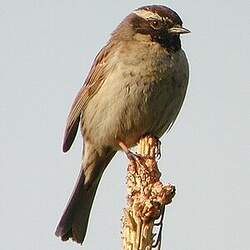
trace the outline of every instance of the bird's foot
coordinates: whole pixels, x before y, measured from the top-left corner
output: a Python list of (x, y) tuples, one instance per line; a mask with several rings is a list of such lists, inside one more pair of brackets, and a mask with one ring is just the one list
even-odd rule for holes
[(159, 139), (157, 138), (156, 137), (157, 141), (156, 154), (155, 152), (156, 156), (156, 158), (158, 161), (161, 157), (161, 143)]
[(123, 142), (119, 142), (119, 145), (121, 148), (126, 154), (128, 159), (132, 162), (138, 162), (139, 164), (143, 164), (144, 161), (143, 156), (142, 156), (131, 151), (129, 149)]
[(127, 156), (129, 160), (133, 162), (137, 162), (141, 164), (142, 164), (144, 160), (143, 158), (144, 157), (140, 155), (129, 150), (130, 151), (126, 153)]

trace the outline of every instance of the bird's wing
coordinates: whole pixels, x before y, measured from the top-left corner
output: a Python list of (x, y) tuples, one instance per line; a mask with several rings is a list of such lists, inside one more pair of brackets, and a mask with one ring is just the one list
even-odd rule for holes
[(94, 61), (90, 71), (86, 79), (84, 84), (78, 93), (72, 105), (67, 121), (64, 137), (63, 146), (63, 152), (67, 152), (70, 148), (75, 138), (78, 129), (80, 118), (81, 113), (85, 108), (88, 102), (99, 89), (102, 85), (107, 77), (107, 76), (110, 71), (112, 66), (107, 63), (107, 60), (111, 51), (112, 44), (108, 43), (97, 55)]

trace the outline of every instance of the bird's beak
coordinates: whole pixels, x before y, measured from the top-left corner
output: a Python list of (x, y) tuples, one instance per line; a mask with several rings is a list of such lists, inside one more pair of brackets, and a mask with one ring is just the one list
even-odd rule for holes
[(189, 30), (185, 28), (180, 25), (176, 25), (172, 27), (173, 28), (168, 29), (168, 33), (177, 34), (184, 34), (192, 32), (190, 31)]

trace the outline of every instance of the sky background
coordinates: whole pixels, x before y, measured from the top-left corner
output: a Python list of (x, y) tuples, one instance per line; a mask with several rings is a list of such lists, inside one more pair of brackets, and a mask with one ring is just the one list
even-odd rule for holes
[(73, 99), (80, 88), (88, 72), (94, 57), (107, 40), (111, 32), (122, 19), (134, 9), (141, 6), (154, 3), (167, 5), (177, 11), (182, 18), (185, 27), (191, 30), (191, 34), (183, 36), (182, 43), (190, 64), (190, 83), (184, 105), (175, 125), (169, 134), (162, 137), (162, 156), (159, 165), (164, 181), (176, 184), (177, 192), (172, 204), (168, 207), (165, 217), (162, 249), (175, 250), (249, 250), (250, 200), (250, 145), (249, 141), (250, 113), (250, 82), (249, 78), (250, 32), (249, 1), (216, 0), (204, 1), (128, 1), (32, 0), (0, 0), (0, 117), (0, 249), (5, 250), (46, 250), (80, 249), (97, 250), (121, 249), (121, 226), (120, 219), (126, 199), (125, 181), (127, 160), (123, 153), (118, 153), (106, 171), (99, 187), (92, 211), (87, 236), (83, 247), (70, 241), (64, 243), (54, 236), (55, 228), (73, 188), (79, 170), (81, 158), (81, 139), (79, 135), (69, 153), (63, 154), (61, 148), (66, 118)]

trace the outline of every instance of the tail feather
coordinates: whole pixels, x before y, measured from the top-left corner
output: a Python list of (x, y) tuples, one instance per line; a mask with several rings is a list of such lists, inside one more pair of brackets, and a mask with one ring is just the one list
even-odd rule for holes
[[(81, 244), (84, 240), (86, 234), (91, 208), (93, 203), (97, 188), (104, 170), (113, 157), (115, 153), (114, 151), (109, 151), (102, 157), (98, 156), (94, 162), (93, 159), (93, 153), (91, 161), (86, 161), (85, 165), (89, 166), (82, 167), (76, 184), (73, 192), (71, 196), (64, 212), (60, 220), (55, 232), (56, 236), (61, 237), (62, 241), (66, 241), (71, 238), (74, 241)], [(86, 169), (92, 169), (92, 173), (96, 176), (91, 176), (91, 184), (88, 180), (86, 184), (86, 180), (86, 173)]]
[(59, 237), (64, 241), (68, 240), (70, 238), (78, 243), (82, 243), (84, 239), (86, 233), (88, 222), (89, 217), (93, 201), (98, 185), (99, 181), (91, 186), (90, 188), (86, 189), (84, 185), (85, 176), (82, 168), (79, 176), (76, 186), (60, 221), (57, 227), (55, 235)]

